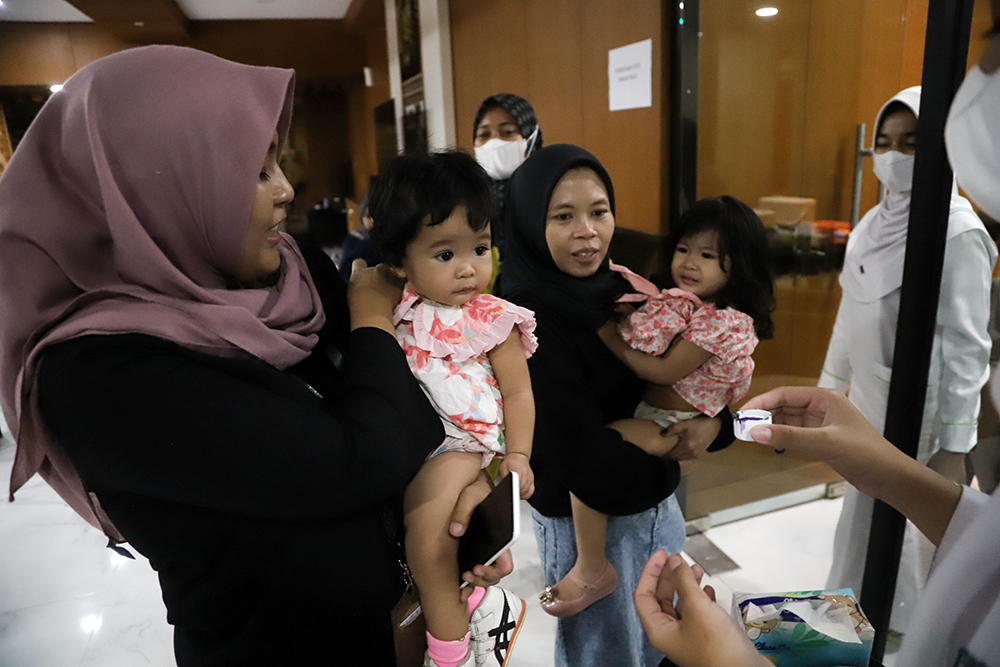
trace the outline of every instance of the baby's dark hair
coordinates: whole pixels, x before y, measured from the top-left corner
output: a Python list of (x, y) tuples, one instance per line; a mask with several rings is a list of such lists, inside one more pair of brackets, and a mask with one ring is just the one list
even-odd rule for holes
[(773, 337), (774, 327), (771, 315), (774, 309), (774, 287), (768, 240), (763, 224), (755, 212), (743, 202), (730, 196), (722, 196), (701, 199), (681, 216), (671, 230), (667, 242), (667, 257), (672, 258), (679, 242), (686, 237), (708, 230), (716, 230), (718, 234), (719, 265), (724, 268), (725, 259), (729, 258), (731, 264), (727, 282), (714, 299), (717, 306), (734, 308), (750, 316), (753, 320), (758, 339), (765, 340)]
[(458, 151), (443, 151), (428, 153), (414, 153), (398, 156), (388, 164), (368, 196), (369, 212), (374, 222), (371, 237), (386, 263), (399, 267), (406, 255), (406, 248), (417, 236), (424, 222), (429, 226), (440, 224), (449, 217), (458, 206), (465, 206), (470, 227), (475, 231), (483, 230), (493, 217), (493, 202), (489, 177), (475, 159), (466, 153)]

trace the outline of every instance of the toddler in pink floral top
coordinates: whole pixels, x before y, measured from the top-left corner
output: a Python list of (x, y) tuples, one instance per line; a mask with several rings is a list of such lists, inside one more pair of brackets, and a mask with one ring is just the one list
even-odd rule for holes
[[(751, 356), (759, 340), (772, 337), (773, 283), (766, 232), (758, 216), (747, 205), (729, 196), (700, 200), (678, 220), (668, 239), (673, 287), (662, 290), (626, 268), (612, 265), (635, 289), (618, 301), (644, 304), (601, 328), (601, 337), (616, 356), (649, 383), (633, 417), (653, 421), (682, 438), (686, 421), (703, 414), (715, 416), (726, 406), (746, 396), (754, 366)], [(543, 608), (554, 615), (570, 615), (610, 592), (588, 581), (587, 573), (603, 573), (601, 580), (615, 581), (606, 571), (611, 567), (604, 554), (607, 517), (571, 496), (577, 547), (577, 562), (562, 581), (543, 595)], [(671, 456), (670, 449), (649, 453)]]
[[(529, 460), (534, 427), (534, 404), (526, 359), (536, 349), (534, 313), (499, 298), (483, 293), (492, 275), (491, 232), (492, 195), (487, 175), (471, 156), (457, 152), (401, 155), (388, 165), (369, 197), (374, 226), (371, 232), (385, 262), (407, 283), (394, 314), (395, 331), (415, 377), (442, 419), (445, 441), (428, 458), (407, 488), (404, 500), (405, 545), (407, 561), (417, 587), (427, 627), (428, 652), (424, 664), (436, 667), (470, 666), (478, 656), (495, 650), (493, 637), (476, 637), (470, 647), (470, 614), (486, 593), (477, 587), (466, 602), (461, 598), (457, 556), (458, 540), (449, 533), (450, 521), (460, 495), (496, 456), (501, 476), (517, 471), (522, 499), (531, 495), (535, 486)], [(497, 654), (502, 663), (524, 619), (522, 602), (507, 632), (508, 645)]]

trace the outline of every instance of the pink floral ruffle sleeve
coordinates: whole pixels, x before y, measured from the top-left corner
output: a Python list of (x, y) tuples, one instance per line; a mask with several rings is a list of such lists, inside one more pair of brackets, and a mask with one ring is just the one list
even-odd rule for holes
[(693, 372), (673, 384), (673, 388), (685, 400), (700, 411), (714, 417), (725, 406), (742, 398), (748, 392), (755, 363), (751, 356), (758, 342), (751, 317), (732, 308), (718, 309), (707, 303), (693, 315), (681, 337), (715, 355)]
[(404, 289), (403, 297), (394, 314), (397, 338), (404, 350), (411, 370), (443, 420), (449, 435), (455, 435), (454, 427), (470, 435), (483, 446), (483, 453), (504, 454), (502, 437), (503, 417), (502, 397), (487, 355), (493, 349), (505, 341), (516, 326), (526, 358), (537, 348), (534, 313), (487, 293), (478, 295), (461, 307), (444, 305), (420, 297), (407, 285)]
[(675, 337), (687, 327), (689, 319), (702, 304), (699, 298), (690, 292), (676, 288), (660, 290), (651, 282), (622, 266), (612, 264), (610, 268), (622, 274), (639, 293), (625, 295), (618, 300), (623, 303), (642, 301), (647, 302), (624, 319), (619, 323), (619, 333), (624, 341), (633, 349), (656, 356), (662, 355), (669, 347)]

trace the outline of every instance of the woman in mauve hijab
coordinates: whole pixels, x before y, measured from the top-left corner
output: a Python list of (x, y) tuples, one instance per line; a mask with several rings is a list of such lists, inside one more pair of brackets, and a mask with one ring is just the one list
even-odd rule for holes
[[(158, 572), (179, 666), (336, 664), (347, 655), (366, 655), (366, 665), (394, 663), (390, 611), (404, 588), (391, 535), (400, 492), (443, 436), (439, 420), (410, 373), (390, 317), (401, 290), (379, 268), (358, 268), (348, 291), (324, 253), (302, 247), (278, 230), (293, 192), (278, 163), (291, 120), (293, 71), (247, 66), (181, 47), (151, 46), (110, 55), (81, 69), (42, 107), (0, 180), (0, 398), (17, 445), (11, 494), (38, 472), (78, 513), (116, 542), (128, 541)], [(500, 568), (485, 570), (493, 581)]]

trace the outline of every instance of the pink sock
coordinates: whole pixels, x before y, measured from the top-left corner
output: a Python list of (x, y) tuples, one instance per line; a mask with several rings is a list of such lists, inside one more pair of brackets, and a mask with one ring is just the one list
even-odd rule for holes
[(473, 592), (468, 601), (470, 615), (479, 604), (485, 595), (486, 589), (482, 587), (475, 587)]
[(428, 655), (438, 667), (456, 667), (467, 657), (470, 634), (468, 632), (462, 640), (444, 641), (433, 637), (428, 631), (427, 635)]

